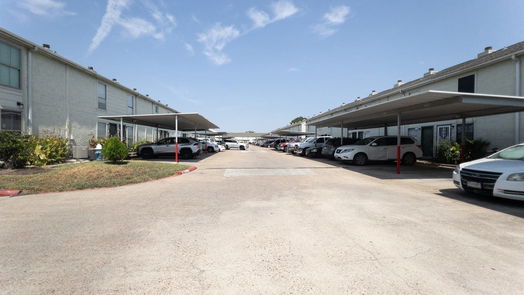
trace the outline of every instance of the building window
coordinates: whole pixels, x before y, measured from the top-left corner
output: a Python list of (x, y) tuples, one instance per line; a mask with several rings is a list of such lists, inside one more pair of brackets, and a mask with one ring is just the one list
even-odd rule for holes
[(20, 76), (21, 60), (21, 56), (20, 49), (13, 47), (2, 42), (0, 42), (0, 85), (16, 88), (20, 89)]
[(475, 91), (475, 75), (471, 75), (469, 76), (463, 77), (458, 79), (458, 92), (474, 93)]
[(132, 126), (126, 126), (125, 130), (126, 136), (126, 142), (128, 146), (132, 146), (134, 142), (134, 127)]
[(97, 138), (105, 138), (107, 135), (107, 130), (106, 132), (107, 125), (108, 124), (104, 123), (99, 122), (98, 124), (97, 131)]
[(158, 105), (155, 105), (155, 113), (159, 113), (159, 109)]
[(2, 110), (0, 112), (0, 124), (1, 130), (17, 131), (21, 131), (21, 114), (22, 113), (14, 111)]
[(131, 95), (129, 95), (128, 98), (128, 113), (129, 115), (133, 115), (135, 112), (135, 96)]
[[(473, 140), (474, 138), (474, 127), (473, 123), (467, 123), (465, 126), (465, 139), (468, 140)], [(462, 144), (462, 124), (457, 124), (456, 127), (456, 142), (460, 144)]]
[(118, 137), (120, 136), (119, 131), (119, 125), (118, 125), (114, 123), (109, 123), (109, 127), (108, 129), (109, 133), (109, 137)]
[(107, 87), (105, 84), (99, 83), (98, 84), (98, 107), (99, 109), (106, 110), (107, 108)]

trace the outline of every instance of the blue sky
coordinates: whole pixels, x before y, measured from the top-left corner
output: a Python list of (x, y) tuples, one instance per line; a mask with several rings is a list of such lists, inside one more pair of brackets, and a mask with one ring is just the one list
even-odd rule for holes
[(94, 66), (97, 72), (161, 101), (183, 112), (200, 112), (226, 131), (269, 131), (285, 125), (296, 116), (310, 116), (353, 100), (358, 96), (365, 97), (374, 89), (378, 91), (390, 88), (399, 79), (406, 81), (418, 78), (431, 66), (438, 70), (474, 58), (486, 45), (498, 49), (524, 40), (524, 0), (442, 0), (438, 1), (410, 0), (388, 1), (359, 0), (351, 1), (340, 0), (268, 1), (242, 0), (235, 1), (159, 0), (102, 0), (80, 1), (50, 0), (0, 0), (0, 26), (36, 43), (49, 43), (56, 52), (84, 66)]

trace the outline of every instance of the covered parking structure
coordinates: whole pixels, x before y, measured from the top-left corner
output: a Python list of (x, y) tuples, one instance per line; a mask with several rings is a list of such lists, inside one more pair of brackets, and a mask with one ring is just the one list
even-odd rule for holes
[[(429, 90), (425, 92), (418, 93), (393, 99), (387, 99), (379, 102), (366, 99), (352, 103), (309, 119), (308, 123), (316, 127), (341, 127), (351, 129), (360, 129), (377, 128), (397, 125), (397, 173), (400, 173), (400, 124), (411, 124), (454, 119), (462, 119), (462, 128), (466, 126), (465, 122), (466, 118), (518, 112), (524, 110), (524, 97), (470, 93)], [(465, 133), (462, 129), (462, 143), (464, 143)]]
[(198, 113), (166, 113), (164, 114), (124, 115), (99, 116), (100, 119), (110, 120), (120, 122), (120, 137), (123, 141), (123, 124), (127, 123), (165, 129), (171, 130), (175, 130), (175, 158), (176, 162), (179, 162), (178, 140), (178, 131), (206, 131), (210, 129), (218, 129), (219, 127)]

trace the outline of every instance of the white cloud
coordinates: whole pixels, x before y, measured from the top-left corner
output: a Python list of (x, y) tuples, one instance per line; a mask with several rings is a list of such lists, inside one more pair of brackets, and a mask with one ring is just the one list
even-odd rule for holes
[(350, 6), (341, 5), (341, 6), (331, 8), (329, 12), (325, 13), (323, 16), (323, 22), (313, 26), (313, 31), (319, 35), (324, 37), (328, 37), (332, 35), (337, 32), (339, 26), (345, 23), (350, 12)]
[(291, 67), (286, 71), (291, 72), (296, 72), (300, 71), (300, 69), (295, 67)]
[(268, 14), (263, 11), (259, 10), (255, 8), (250, 8), (247, 13), (249, 18), (253, 21), (253, 27), (258, 28), (264, 27), (268, 24), (272, 22)]
[(108, 35), (115, 25), (119, 26), (128, 37), (137, 38), (144, 36), (150, 36), (159, 40), (164, 40), (166, 35), (171, 33), (176, 24), (176, 20), (174, 16), (168, 13), (163, 12), (152, 2), (148, 0), (141, 1), (142, 5), (148, 10), (152, 20), (147, 20), (143, 18), (133, 17), (123, 17), (121, 13), (131, 6), (133, 0), (108, 0), (105, 13), (103, 17), (100, 25), (95, 35), (92, 40), (88, 50), (90, 52), (94, 51)]
[(224, 26), (218, 23), (207, 32), (198, 34), (198, 41), (204, 45), (204, 54), (210, 58), (215, 64), (220, 65), (228, 63), (231, 61), (227, 55), (223, 53), (223, 50), (227, 44), (238, 37), (239, 37), (240, 33), (233, 25), (229, 26)]
[[(240, 31), (233, 25), (228, 26), (224, 26), (218, 23), (215, 26), (206, 32), (198, 34), (198, 41), (204, 45), (204, 54), (217, 65), (221, 65), (229, 63), (231, 60), (223, 51), (226, 45), (241, 35)], [(242, 33), (244, 35), (255, 29), (264, 27), (272, 23), (289, 17), (298, 12), (298, 8), (290, 1), (286, 0), (281, 0), (271, 4), (273, 17), (272, 17), (266, 12), (253, 7), (247, 11), (247, 15), (253, 23), (252, 28)]]
[(250, 8), (247, 12), (248, 17), (252, 20), (253, 24), (253, 28), (261, 28), (266, 26), (277, 21), (285, 19), (293, 15), (300, 10), (290, 1), (281, 0), (283, 1), (275, 2), (271, 5), (273, 17), (271, 18), (267, 12), (254, 8)]
[(65, 9), (66, 3), (54, 0), (23, 0), (18, 3), (19, 7), (28, 11), (33, 14), (41, 16), (57, 16), (72, 15), (76, 15), (76, 13)]
[(194, 49), (192, 45), (186, 42), (184, 44), (185, 49), (188, 51), (191, 56), (195, 55), (194, 54)]
[(274, 19), (275, 21), (284, 19), (289, 17), (293, 15), (298, 12), (298, 8), (290, 1), (286, 1), (282, 0), (282, 1), (275, 2), (272, 4), (272, 8), (274, 13)]
[(95, 50), (107, 36), (110, 32), (115, 24), (117, 24), (120, 20), (122, 11), (129, 6), (131, 0), (108, 0), (105, 13), (103, 17), (100, 25), (95, 35), (92, 40), (88, 50), (91, 52)]

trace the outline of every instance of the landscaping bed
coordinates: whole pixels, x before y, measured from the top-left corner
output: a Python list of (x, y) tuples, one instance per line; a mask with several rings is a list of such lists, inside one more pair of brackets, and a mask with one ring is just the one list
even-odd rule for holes
[(68, 191), (92, 188), (110, 187), (143, 182), (157, 179), (173, 175), (180, 171), (189, 168), (189, 166), (177, 164), (148, 162), (144, 161), (128, 161), (114, 164), (114, 163), (96, 161), (87, 163), (60, 165), (52, 167), (3, 170), (0, 174), (0, 189), (10, 189), (21, 190), (25, 193), (36, 193), (49, 192)]

